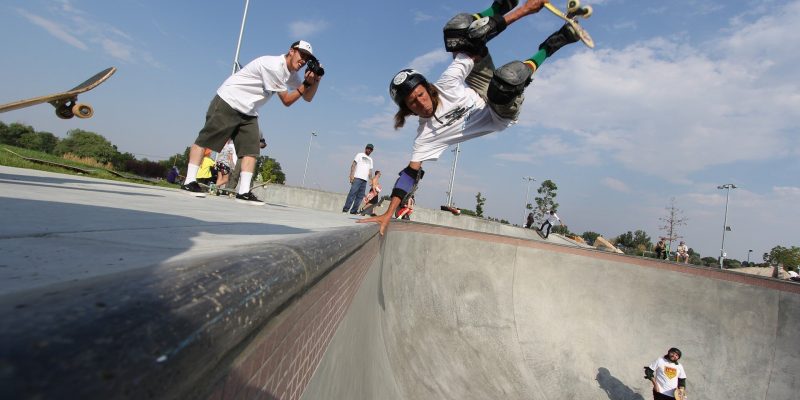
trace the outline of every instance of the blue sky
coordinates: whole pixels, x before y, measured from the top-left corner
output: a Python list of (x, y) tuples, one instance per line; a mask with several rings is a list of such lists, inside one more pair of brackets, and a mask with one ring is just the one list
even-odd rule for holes
[[(744, 260), (752, 248), (754, 261), (775, 245), (799, 245), (800, 194), (800, 78), (796, 72), (800, 57), (790, 42), (800, 36), (800, 26), (790, 16), (800, 14), (800, 0), (734, 2), (601, 0), (592, 2), (596, 14), (583, 24), (597, 42), (594, 51), (577, 44), (563, 49), (544, 64), (527, 90), (520, 123), (508, 130), (463, 144), (455, 184), (455, 205), (474, 209), (477, 191), (487, 197), (486, 214), (522, 223), (528, 175), (537, 178), (530, 188), (531, 199), (542, 180), (551, 179), (558, 185), (559, 213), (573, 232), (592, 230), (612, 237), (629, 230), (645, 229), (654, 239), (671, 197), (684, 212), (689, 224), (679, 231), (689, 245), (708, 257), (719, 254), (726, 194), (716, 186), (732, 182), (741, 188), (731, 191), (725, 247), (730, 257)], [(60, 121), (48, 105), (0, 114), (0, 121), (25, 123), (63, 137), (68, 130), (78, 128), (101, 133), (122, 150), (143, 158), (162, 159), (181, 151), (195, 139), (212, 95), (231, 69), (245, 1), (175, 1), (5, 0), (0, 7), (0, 33), (4, 38), (0, 103), (66, 90), (109, 65), (120, 69), (108, 82), (80, 98), (96, 107), (93, 119)], [(282, 2), (251, 0), (240, 57), (242, 65), (258, 56), (282, 54), (295, 39), (309, 40), (327, 72), (314, 102), (285, 107), (273, 100), (261, 109), (261, 126), (269, 145), (265, 153), (281, 162), (289, 185), (301, 185), (311, 131), (319, 133), (313, 141), (305, 186), (345, 193), (351, 158), (369, 142), (375, 143), (375, 166), (386, 173), (382, 183), (386, 188), (409, 159), (414, 130), (392, 130), (393, 104), (386, 93), (390, 78), (400, 69), (412, 65), (434, 80), (444, 69), (450, 56), (442, 50), (441, 27), (455, 12), (483, 10), (490, 1), (407, 1), (403, 2), (325, 1)], [(546, 10), (518, 22), (489, 44), (496, 65), (533, 55), (540, 42), (561, 23)], [(445, 202), (453, 156), (449, 151), (438, 161), (425, 164), (426, 176), (417, 198), (422, 206), (436, 208)]]

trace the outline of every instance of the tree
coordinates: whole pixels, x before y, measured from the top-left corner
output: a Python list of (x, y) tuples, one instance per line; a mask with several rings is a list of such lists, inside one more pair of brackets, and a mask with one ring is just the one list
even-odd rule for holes
[(52, 153), (58, 143), (59, 139), (53, 134), (49, 132), (24, 132), (18, 140), (18, 146), (29, 149), (47, 153)]
[(668, 241), (668, 249), (672, 249), (672, 242), (684, 237), (678, 234), (678, 228), (681, 226), (685, 226), (688, 219), (683, 215), (683, 211), (676, 207), (676, 201), (674, 197), (671, 197), (669, 205), (665, 208), (667, 211), (667, 215), (658, 219), (664, 224), (659, 229), (667, 234), (666, 238)]
[(259, 156), (259, 162), (261, 165), (260, 173), (263, 181), (278, 184), (285, 184), (286, 177), (283, 171), (282, 171), (280, 163), (274, 159), (267, 156)]
[(534, 210), (534, 218), (539, 221), (551, 210), (555, 210), (558, 208), (558, 204), (554, 200), (557, 195), (557, 185), (549, 179), (542, 182), (537, 192), (540, 196), (535, 198), (536, 207)]
[(79, 157), (89, 157), (103, 164), (112, 162), (119, 152), (106, 138), (96, 133), (78, 129), (74, 129), (67, 132), (67, 138), (60, 141), (56, 146), (54, 152), (58, 155), (69, 153), (73, 154)]
[(628, 252), (633, 252), (635, 249), (642, 252), (652, 247), (651, 238), (642, 230), (637, 230), (634, 232), (629, 231), (614, 238), (614, 243), (618, 246), (623, 247)]
[(477, 217), (483, 218), (484, 204), (485, 206), (486, 198), (482, 197), (480, 192), (478, 192), (476, 196), (476, 208), (475, 212)]
[(719, 263), (717, 259), (713, 257), (705, 257), (701, 258), (702, 265), (710, 267), (716, 267), (720, 264)]
[(18, 123), (14, 123), (7, 125), (3, 124), (0, 128), (0, 143), (21, 147), (20, 140), (24, 134), (35, 134), (35, 129), (31, 126)]
[(768, 263), (778, 264), (782, 264), (787, 271), (792, 270), (797, 271), (800, 266), (800, 247), (792, 246), (790, 249), (782, 246), (774, 246), (769, 253), (764, 253), (764, 261)]
[(590, 231), (585, 231), (581, 236), (587, 244), (592, 245), (594, 245), (593, 244), (597, 237), (602, 236), (598, 233)]

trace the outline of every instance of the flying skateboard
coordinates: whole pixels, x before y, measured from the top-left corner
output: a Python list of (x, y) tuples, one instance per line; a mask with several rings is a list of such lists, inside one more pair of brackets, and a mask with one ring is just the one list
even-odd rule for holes
[(78, 95), (88, 91), (96, 87), (105, 81), (116, 72), (116, 67), (110, 67), (96, 74), (84, 82), (73, 88), (68, 91), (14, 102), (0, 105), (0, 113), (15, 110), (47, 102), (55, 107), (55, 112), (58, 117), (62, 119), (69, 119), (76, 115), (79, 118), (90, 118), (93, 114), (93, 109), (90, 105), (83, 103), (77, 103)]
[(454, 215), (459, 215), (461, 214), (461, 210), (455, 207), (446, 205), (443, 205), (439, 208), (443, 211), (448, 211), (452, 213)]
[(580, 26), (576, 19), (577, 17), (588, 18), (592, 15), (593, 10), (591, 6), (586, 6), (580, 7), (580, 0), (569, 0), (567, 3), (567, 13), (565, 13), (550, 3), (545, 3), (544, 7), (568, 23), (578, 34), (582, 42), (589, 48), (594, 48), (594, 44), (593, 40), (587, 31)]

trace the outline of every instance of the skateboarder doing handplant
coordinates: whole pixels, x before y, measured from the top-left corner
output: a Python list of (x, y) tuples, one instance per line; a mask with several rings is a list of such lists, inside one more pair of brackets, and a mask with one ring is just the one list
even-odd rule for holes
[(392, 216), (403, 200), (414, 191), (423, 174), (422, 163), (429, 160), (435, 160), (451, 145), (505, 129), (516, 122), (524, 99), (523, 92), (531, 81), (533, 74), (545, 60), (562, 47), (579, 39), (578, 34), (567, 24), (541, 43), (537, 52), (527, 60), (510, 62), (496, 70), (486, 43), (516, 21), (541, 10), (548, 0), (529, 0), (518, 9), (516, 0), (494, 1), (492, 7), (476, 15), (458, 14), (444, 26), (445, 48), (453, 54), (453, 60), (436, 83), (431, 83), (420, 73), (412, 69), (405, 69), (396, 74), (390, 83), (389, 94), (399, 108), (394, 118), (395, 130), (404, 126), (407, 116), (418, 116), (419, 124), (410, 162), (400, 173), (392, 191), (390, 204), (385, 214), (357, 221), (380, 223), (380, 234), (385, 233)]
[[(236, 201), (253, 205), (264, 205), (250, 190), (256, 163), (256, 158), (259, 154), (259, 140), (258, 109), (275, 95), (288, 107), (301, 98), (308, 102), (312, 101), (324, 71), (313, 56), (311, 44), (301, 40), (292, 44), (286, 54), (277, 56), (264, 56), (257, 58), (224, 81), (208, 108), (205, 124), (191, 148), (186, 179), (181, 189), (196, 197), (205, 197), (204, 191), (197, 183), (194, 178), (202, 160), (204, 146), (215, 151), (220, 151), (229, 139), (233, 140), (236, 152), (241, 159), (241, 173)], [(299, 71), (308, 62), (314, 63), (309, 63), (302, 80)]]

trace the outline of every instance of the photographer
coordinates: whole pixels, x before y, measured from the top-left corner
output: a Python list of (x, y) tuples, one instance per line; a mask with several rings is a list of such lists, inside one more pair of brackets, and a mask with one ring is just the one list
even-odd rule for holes
[[(286, 54), (278, 56), (262, 56), (249, 63), (225, 80), (218, 90), (207, 111), (205, 124), (191, 148), (189, 158), (186, 179), (181, 189), (196, 197), (205, 197), (204, 191), (197, 183), (195, 177), (203, 157), (203, 148), (209, 148), (215, 151), (220, 151), (229, 139), (233, 140), (236, 152), (241, 159), (241, 175), (236, 197), (237, 202), (254, 205), (264, 205), (263, 201), (259, 200), (250, 190), (250, 184), (253, 178), (256, 161), (259, 151), (259, 139), (260, 135), (257, 110), (276, 94), (287, 108), (301, 98), (308, 102), (312, 101), (321, 80), (324, 70), (313, 54), (312, 47), (308, 42), (300, 40), (292, 44)], [(302, 77), (299, 71), (303, 66), (307, 67)]]

